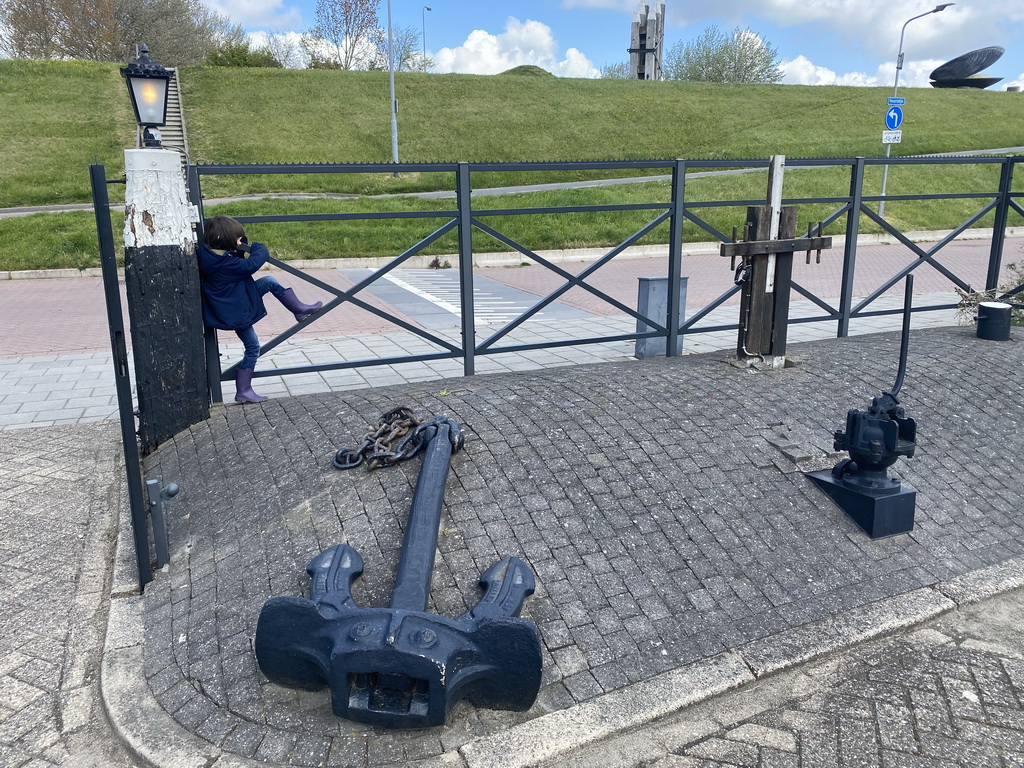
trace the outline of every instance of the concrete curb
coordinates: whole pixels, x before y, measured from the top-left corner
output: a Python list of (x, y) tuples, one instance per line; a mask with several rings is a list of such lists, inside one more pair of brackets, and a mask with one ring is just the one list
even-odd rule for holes
[[(612, 692), (571, 708), (546, 714), (506, 730), (474, 740), (437, 757), (416, 763), (421, 767), (459, 766), (463, 768), (526, 768), (537, 765), (754, 682), (878, 638), (904, 632), (941, 615), (1024, 586), (1024, 557), (864, 606), (742, 645), (735, 649)], [(144, 764), (164, 768), (262, 768), (269, 764), (226, 753), (183, 728), (160, 706), (143, 677), (143, 597), (129, 594), (115, 582), (115, 594), (112, 598), (100, 682), (102, 701), (114, 731)], [(124, 547), (132, 544), (124, 526), (118, 544), (119, 561), (124, 562)]]
[[(393, 261), (393, 257), (368, 257), (364, 258), (292, 260), (286, 264), (297, 269), (379, 269)], [(101, 268), (69, 269), (0, 271), (0, 280), (82, 278), (102, 278)], [(535, 253), (552, 262), (593, 261), (607, 255), (608, 249), (602, 248), (539, 250)], [(514, 252), (474, 253), (474, 267), (516, 266), (528, 260), (522, 253)], [(667, 244), (629, 247), (615, 258), (622, 260), (664, 257), (669, 253)], [(418, 254), (409, 258), (403, 265), (408, 268), (428, 268), (435, 258), (454, 264), (458, 254)], [(684, 256), (715, 254), (719, 253), (719, 243), (709, 242), (683, 243), (682, 252)], [(905, 237), (913, 242), (936, 242), (950, 235), (952, 231), (923, 231), (903, 233)], [(858, 236), (858, 246), (896, 244), (896, 239), (888, 235), (867, 234)], [(991, 240), (994, 231), (990, 227), (969, 230), (957, 236), (954, 240)], [(1011, 227), (1006, 229), (1006, 237), (1024, 236), (1024, 227)], [(832, 249), (844, 247), (845, 236), (834, 236)], [(122, 268), (117, 271), (123, 280)], [(277, 270), (272, 264), (268, 269)]]

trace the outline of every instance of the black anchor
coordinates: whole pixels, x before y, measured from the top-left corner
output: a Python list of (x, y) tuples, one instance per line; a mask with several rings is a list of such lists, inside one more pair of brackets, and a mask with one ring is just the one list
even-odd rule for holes
[(522, 711), (532, 706), (541, 684), (541, 654), (537, 626), (518, 616), (526, 597), (534, 592), (536, 581), (527, 563), (510, 556), (492, 565), (479, 579), (485, 593), (473, 609), (454, 620), (426, 612), (446, 479), (452, 455), (463, 445), (458, 423), (442, 417), (424, 424), (425, 455), (413, 497), (389, 608), (360, 608), (351, 597), (351, 584), (363, 573), (363, 560), (354, 548), (340, 543), (324, 551), (306, 566), (311, 579), (311, 599), (284, 596), (265, 602), (257, 624), (255, 650), (260, 669), (273, 683), (310, 690), (331, 686), (333, 712), (340, 717), (390, 728), (418, 728), (443, 724), (452, 705), (464, 698), (481, 707)]

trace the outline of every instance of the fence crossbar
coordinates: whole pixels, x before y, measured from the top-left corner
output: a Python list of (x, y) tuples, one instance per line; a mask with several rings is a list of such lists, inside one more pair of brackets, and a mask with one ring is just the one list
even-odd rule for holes
[(809, 300), (828, 313), (830, 319), (838, 319), (841, 313), (838, 309), (833, 307), (825, 301), (795, 281), (791, 281), (791, 285), (792, 289)]
[[(559, 295), (572, 287), (579, 287), (586, 290), (624, 312), (646, 322), (649, 319), (600, 290), (583, 281), (588, 276), (659, 225), (669, 216), (670, 212), (666, 213), (636, 232), (603, 256), (600, 260), (578, 275), (572, 273), (560, 267), (552, 261), (547, 259), (481, 222), (473, 221), (477, 228), (527, 257), (535, 260), (538, 264), (555, 273), (573, 285), (564, 286)], [(558, 296), (548, 296), (544, 301), (544, 306)]]
[(628, 314), (654, 327), (662, 333), (667, 333), (667, 327), (645, 317), (631, 308), (587, 283), (586, 279), (620, 253), (671, 217), (671, 210), (667, 210), (622, 242), (606, 253), (602, 257), (578, 274), (574, 275), (503, 235), (503, 234), (474, 218), (473, 223), (477, 228), (536, 261), (565, 279), (566, 283), (536, 303), (517, 318), (509, 323), (476, 347), (478, 352), (482, 352), (493, 346), (500, 339), (517, 328), (531, 317), (556, 300), (574, 287), (579, 287), (590, 292)]
[[(378, 308), (356, 297), (358, 293), (381, 278), (451, 230), (457, 227), (458, 221), (453, 219), (447, 222), (439, 228), (393, 259), (387, 264), (347, 290), (340, 289), (300, 270), (287, 263), (271, 257), (269, 263), (337, 297), (327, 303), (309, 323), (314, 323), (334, 309), (346, 303), (350, 303), (458, 355), (462, 355), (462, 348)], [(261, 356), (271, 351), (309, 325), (296, 323), (261, 346)], [(234, 375), (240, 363), (236, 363), (221, 372), (221, 380), (228, 380)]]
[[(731, 297), (742, 290), (741, 285), (734, 285), (717, 298), (685, 320), (678, 330), (681, 332), (698, 329), (693, 329), (694, 324), (698, 322), (714, 310), (720, 306)], [(731, 327), (738, 327), (738, 322), (736, 326), (728, 326)]]
[(253, 374), (253, 378), (258, 378), (351, 369), (441, 360), (456, 359), (462, 356), (461, 349), (455, 348), (454, 352), (438, 352), (382, 358), (367, 358), (359, 360), (338, 361), (331, 363), (314, 364), (267, 369), (257, 369)]

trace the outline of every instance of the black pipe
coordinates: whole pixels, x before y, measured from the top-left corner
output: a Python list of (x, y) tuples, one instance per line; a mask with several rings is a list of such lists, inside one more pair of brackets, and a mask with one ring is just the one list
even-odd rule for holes
[(908, 275), (906, 279), (905, 290), (904, 308), (899, 365), (896, 381), (890, 393), (893, 397), (897, 396), (902, 386), (905, 377), (908, 355), (913, 293), (913, 275)]

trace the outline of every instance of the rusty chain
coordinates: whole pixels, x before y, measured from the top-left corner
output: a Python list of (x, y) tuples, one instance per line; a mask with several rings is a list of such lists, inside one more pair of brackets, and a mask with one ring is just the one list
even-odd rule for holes
[(359, 466), (365, 462), (369, 470), (393, 466), (399, 462), (413, 458), (425, 444), (429, 428), (444, 423), (450, 424), (453, 453), (459, 450), (464, 444), (464, 438), (457, 423), (443, 416), (426, 419), (417, 419), (411, 408), (403, 406), (395, 408), (381, 415), (377, 428), (367, 433), (359, 445), (339, 449), (332, 460), (336, 469), (351, 469)]

